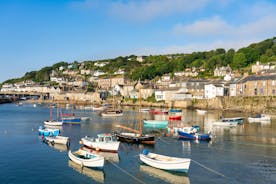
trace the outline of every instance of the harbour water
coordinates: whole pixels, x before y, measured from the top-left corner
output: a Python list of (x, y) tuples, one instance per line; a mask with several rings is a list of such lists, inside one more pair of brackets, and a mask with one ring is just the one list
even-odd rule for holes
[[(39, 126), (43, 125), (43, 121), (49, 118), (49, 108), (45, 105), (38, 105), (34, 107), (31, 103), (20, 106), (13, 104), (1, 104), (0, 109), (0, 166), (1, 170), (0, 183), (22, 184), (27, 183), (67, 183), (108, 183), (112, 184), (117, 183), (123, 184), (128, 183), (184, 183), (188, 184), (213, 183), (240, 183), (261, 184), (276, 183), (276, 123), (274, 119), (269, 123), (249, 123), (245, 120), (243, 124), (233, 128), (212, 128), (212, 122), (218, 119), (223, 114), (216, 111), (201, 115), (191, 110), (183, 111), (182, 121), (191, 125), (199, 125), (202, 132), (212, 131), (213, 139), (209, 142), (186, 141), (164, 136), (164, 132), (157, 134), (157, 141), (155, 146), (132, 145), (125, 143), (121, 143), (118, 154), (108, 154), (103, 171), (83, 168), (69, 161), (67, 147), (55, 145), (49, 145), (42, 142), (37, 130)], [(75, 150), (79, 148), (79, 140), (86, 135), (95, 136), (99, 133), (116, 131), (115, 124), (122, 124), (132, 126), (138, 123), (138, 116), (136, 111), (132, 109), (125, 109), (123, 117), (111, 118), (101, 118), (96, 111), (78, 109), (75, 113), (82, 115), (89, 116), (90, 120), (83, 122), (79, 125), (66, 124), (61, 127), (61, 135), (70, 137), (70, 149)], [(149, 167), (140, 163), (138, 155), (144, 148), (152, 152), (171, 156), (192, 158), (189, 174), (167, 172)], [(247, 116), (247, 114), (239, 113), (223, 113), (225, 117)], [(154, 118), (149, 114), (143, 113), (143, 118)], [(157, 120), (165, 117), (156, 116)]]

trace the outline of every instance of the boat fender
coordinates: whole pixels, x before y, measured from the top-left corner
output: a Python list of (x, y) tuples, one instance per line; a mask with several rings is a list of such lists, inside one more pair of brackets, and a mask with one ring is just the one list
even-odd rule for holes
[(148, 155), (149, 151), (146, 149), (145, 148), (142, 152), (143, 155)]

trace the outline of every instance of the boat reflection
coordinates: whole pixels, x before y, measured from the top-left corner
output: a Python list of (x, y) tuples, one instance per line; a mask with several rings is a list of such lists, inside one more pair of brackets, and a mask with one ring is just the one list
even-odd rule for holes
[(90, 169), (90, 168), (80, 166), (80, 165), (73, 162), (74, 161), (69, 160), (68, 162), (68, 166), (72, 168), (76, 171), (87, 176), (95, 181), (100, 183), (104, 183), (104, 172), (101, 170)]
[(119, 157), (118, 153), (106, 152), (96, 151), (92, 149), (88, 148), (84, 146), (80, 148), (87, 151), (88, 151), (95, 154), (102, 155), (105, 159), (106, 160), (114, 162), (119, 162)]
[(140, 165), (140, 171), (144, 172), (156, 178), (158, 178), (169, 183), (176, 184), (190, 184), (190, 181), (188, 175), (184, 173), (176, 173), (163, 170), (158, 169), (147, 165)]
[(69, 149), (68, 145), (62, 144), (54, 144), (50, 142), (46, 141), (45, 142), (46, 144), (51, 147), (61, 152), (64, 152), (69, 150)]

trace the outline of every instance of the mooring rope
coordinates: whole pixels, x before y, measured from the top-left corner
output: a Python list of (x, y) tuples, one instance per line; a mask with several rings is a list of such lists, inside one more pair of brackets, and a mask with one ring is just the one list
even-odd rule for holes
[(124, 173), (131, 177), (140, 183), (147, 184), (138, 178), (132, 175), (128, 172), (117, 165), (111, 161), (109, 159), (109, 162), (120, 170)]
[(214, 173), (218, 175), (226, 178), (229, 178), (227, 177), (223, 174), (212, 169), (194, 160), (192, 160), (193, 162), (206, 169), (206, 170), (210, 170), (209, 171)]

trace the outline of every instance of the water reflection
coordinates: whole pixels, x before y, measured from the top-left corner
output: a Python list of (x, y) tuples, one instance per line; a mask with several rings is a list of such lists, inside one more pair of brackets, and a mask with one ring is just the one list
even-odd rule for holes
[(60, 151), (61, 152), (66, 152), (70, 149), (69, 148), (67, 145), (63, 144), (51, 144), (53, 143), (46, 141), (48, 142), (45, 142), (47, 145), (55, 149), (56, 150)]
[(140, 171), (147, 173), (147, 174), (156, 178), (158, 178), (166, 182), (174, 184), (190, 184), (190, 181), (188, 175), (184, 173), (175, 173), (151, 167), (151, 166), (144, 165), (140, 165)]
[(100, 183), (104, 183), (104, 172), (101, 170), (96, 170), (85, 167), (80, 166), (80, 165), (75, 163), (70, 160), (68, 162), (68, 166), (72, 168), (76, 171), (87, 176), (93, 180)]

